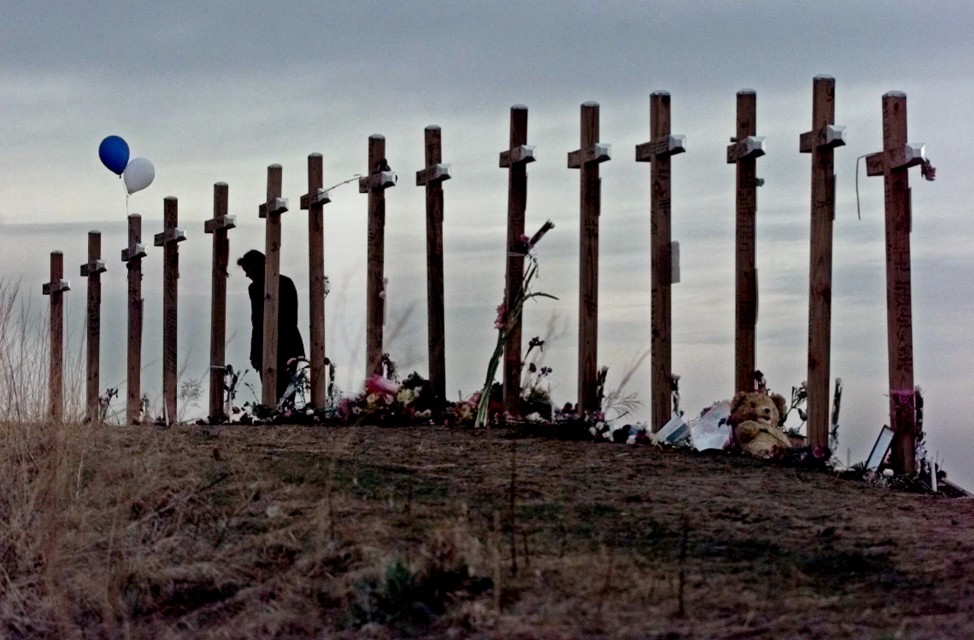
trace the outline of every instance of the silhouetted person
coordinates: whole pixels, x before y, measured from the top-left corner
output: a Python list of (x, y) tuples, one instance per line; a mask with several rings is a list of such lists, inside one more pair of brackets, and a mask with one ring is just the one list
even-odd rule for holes
[[(279, 296), (277, 374), (277, 399), (282, 397), (290, 381), (290, 375), (287, 363), (289, 359), (305, 355), (303, 342), (298, 326), (298, 300), (295, 285), (291, 279), (281, 274), (279, 278)], [(251, 303), (252, 333), (250, 353), (250, 363), (262, 378), (264, 296), (265, 292), (265, 255), (259, 251), (251, 250), (238, 259), (237, 264), (242, 267), (246, 276), (253, 281), (248, 288)]]

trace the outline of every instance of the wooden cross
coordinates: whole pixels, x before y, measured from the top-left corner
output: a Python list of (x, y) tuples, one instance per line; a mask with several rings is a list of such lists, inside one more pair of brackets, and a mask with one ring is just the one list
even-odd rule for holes
[(226, 342), (226, 306), (229, 251), (228, 231), (235, 227), (235, 217), (227, 215), (228, 207), (228, 185), (224, 182), (214, 183), (214, 198), (213, 211), (214, 217), (204, 222), (204, 232), (212, 235), (211, 307), (209, 393), (209, 418), (211, 423), (221, 423), (227, 418), (227, 412), (224, 407), (225, 398), (226, 370), (225, 356)]
[(866, 164), (868, 176), (884, 175), (885, 213), (888, 344), (891, 424), (895, 434), (892, 452), (893, 471), (906, 474), (915, 474), (916, 414), (913, 356), (911, 272), (910, 248), (911, 204), (908, 168), (925, 164), (924, 145), (907, 143), (907, 95), (901, 92), (889, 92), (882, 97), (883, 121), (883, 151), (866, 156)]
[(737, 170), (736, 204), (735, 317), (735, 391), (753, 391), (755, 368), (755, 332), (758, 310), (758, 287), (755, 263), (756, 251), (756, 189), (763, 182), (756, 178), (756, 159), (765, 154), (764, 137), (756, 137), (756, 93), (752, 90), (743, 90), (737, 93), (737, 132), (727, 149), (727, 164), (736, 164)]
[(171, 196), (164, 198), (164, 232), (154, 235), (154, 246), (164, 246), (163, 287), (163, 397), (164, 421), (168, 425), (175, 421), (177, 410), (177, 326), (179, 262), (178, 243), (186, 240), (185, 232), (177, 228), (178, 220), (178, 205), (177, 198)]
[(650, 98), (650, 124), (651, 140), (636, 147), (636, 162), (651, 162), (651, 356), (652, 368), (651, 391), (651, 427), (653, 432), (659, 431), (670, 419), (673, 413), (672, 333), (671, 286), (675, 281), (673, 244), (671, 240), (671, 156), (685, 152), (685, 135), (671, 135), (670, 96), (669, 92), (654, 92)]
[(327, 402), (327, 385), (325, 337), (325, 295), (324, 242), (323, 213), (324, 204), (331, 202), (329, 191), (323, 188), (323, 159), (321, 154), (313, 153), (308, 156), (308, 193), (300, 198), (300, 209), (308, 211), (309, 260), (310, 364), (310, 383), (311, 405), (318, 409), (325, 409)]
[(262, 404), (269, 407), (276, 407), (278, 400), (277, 392), (278, 362), (279, 282), (280, 273), (281, 215), (288, 210), (288, 201), (281, 197), (282, 187), (282, 165), (272, 163), (267, 170), (266, 202), (259, 206), (259, 217), (265, 220), (265, 266), (263, 322), (262, 379)]
[(141, 294), (142, 268), (142, 260), (146, 255), (145, 247), (141, 243), (141, 215), (131, 213), (128, 217), (128, 247), (121, 252), (121, 260), (127, 263), (128, 275), (127, 377), (126, 410), (126, 423), (131, 424), (138, 424), (142, 413), (141, 392), (141, 350), (143, 326), (143, 300)]
[(578, 411), (580, 415), (600, 410), (597, 394), (597, 363), (599, 222), (601, 199), (601, 184), (598, 165), (610, 159), (611, 145), (599, 142), (599, 105), (595, 102), (585, 102), (581, 106), (580, 149), (568, 153), (568, 167), (580, 169), (580, 275), (578, 361)]
[(808, 445), (825, 448), (829, 443), (830, 399), (829, 395), (832, 289), (832, 244), (835, 209), (834, 149), (845, 144), (844, 127), (835, 125), (835, 79), (828, 76), (816, 76), (813, 81), (812, 129), (800, 135), (800, 152), (812, 154), (811, 173), (811, 223), (810, 246), (808, 369), (806, 381), (807, 391), (807, 423)]
[(105, 263), (101, 258), (101, 235), (99, 231), (93, 230), (88, 232), (88, 262), (80, 266), (80, 275), (87, 278), (87, 333), (86, 337), (87, 347), (86, 378), (86, 419), (91, 422), (97, 422), (102, 419), (99, 401), (100, 373), (100, 328), (101, 282), (100, 274), (107, 270)]
[(450, 178), (449, 165), (442, 163), (441, 129), (434, 124), (424, 128), (426, 168), (416, 172), (416, 186), (425, 186), (426, 196), (428, 336), (429, 379), (434, 397), (442, 402), (446, 396), (445, 331), (443, 244), (444, 197), (442, 183)]
[(385, 189), (395, 186), (398, 176), (390, 169), (385, 156), (385, 139), (382, 135), (374, 134), (368, 139), (368, 175), (359, 179), (359, 192), (368, 194), (368, 227), (367, 274), (366, 375), (382, 374), (383, 330), (386, 303), (384, 279), (384, 257)]
[(49, 406), (48, 417), (55, 422), (62, 421), (63, 405), (63, 320), (64, 313), (63, 300), (63, 293), (70, 290), (70, 282), (63, 279), (63, 252), (54, 250), (50, 255), (50, 282), (42, 284), (42, 294), (50, 296), (49, 330), (50, 334), (49, 395)]
[[(524, 272), (524, 251), (522, 238), (525, 232), (525, 217), (527, 194), (527, 164), (536, 160), (535, 147), (526, 145), (528, 134), (528, 108), (523, 105), (513, 105), (510, 110), (510, 126), (509, 149), (500, 153), (499, 166), (509, 170), (507, 233), (507, 252), (504, 309), (510, 311), (522, 291)], [(504, 350), (503, 397), (505, 411), (513, 416), (520, 416), (520, 403), (522, 366), (522, 322), (520, 316), (515, 323), (510, 324)]]

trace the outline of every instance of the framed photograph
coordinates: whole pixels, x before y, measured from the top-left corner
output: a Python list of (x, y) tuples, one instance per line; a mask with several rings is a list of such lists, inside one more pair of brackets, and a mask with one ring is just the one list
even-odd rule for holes
[(884, 460), (892, 444), (894, 436), (894, 431), (888, 426), (884, 425), (881, 430), (877, 439), (867, 459), (866, 466), (867, 470), (873, 471), (877, 470)]

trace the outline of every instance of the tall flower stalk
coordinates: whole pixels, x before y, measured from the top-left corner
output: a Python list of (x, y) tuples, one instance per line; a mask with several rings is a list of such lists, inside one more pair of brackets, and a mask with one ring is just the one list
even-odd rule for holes
[(504, 301), (498, 306), (495, 324), (498, 334), (496, 345), (489, 361), (484, 385), (479, 397), (474, 427), (478, 427), (486, 423), (489, 409), (491, 391), (510, 331), (518, 322), (523, 312), (524, 303), (531, 298), (542, 297), (557, 300), (555, 296), (546, 293), (531, 291), (531, 285), (539, 270), (539, 264), (532, 250), (545, 234), (555, 226), (549, 219), (531, 238), (522, 235), (521, 250), (529, 262), (523, 275), (522, 286), (517, 297), (512, 301), (509, 309)]

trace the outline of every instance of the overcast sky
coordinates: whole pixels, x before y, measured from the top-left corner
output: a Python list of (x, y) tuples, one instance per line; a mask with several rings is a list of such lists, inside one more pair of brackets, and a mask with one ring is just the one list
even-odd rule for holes
[[(7, 277), (20, 277), (40, 308), (49, 250), (61, 250), (75, 289), (69, 296), (69, 322), (83, 323), (84, 286), (76, 271), (85, 258), (87, 229), (104, 233), (105, 331), (124, 332), (124, 269), (117, 254), (125, 244), (125, 212), (142, 213), (145, 238), (161, 230), (162, 198), (176, 195), (189, 240), (182, 245), (180, 357), (190, 378), (206, 372), (210, 241), (202, 232), (203, 220), (212, 216), (212, 184), (225, 180), (240, 228), (230, 233), (233, 258), (264, 242), (256, 207), (264, 198), (267, 164), (284, 165), (284, 194), (294, 205), (307, 189), (306, 155), (323, 153), (326, 186), (365, 171), (368, 135), (382, 133), (400, 184), (387, 192), (386, 262), (390, 325), (402, 326), (386, 345), (403, 366), (426, 373), (423, 190), (414, 186), (414, 172), (423, 166), (423, 127), (442, 126), (444, 161), (451, 164), (453, 179), (446, 183), (447, 388), (466, 394), (480, 386), (493, 340), (493, 313), (503, 289), (507, 175), (497, 162), (508, 141), (509, 107), (529, 106), (529, 139), (540, 159), (529, 167), (528, 230), (551, 218), (557, 227), (540, 245), (541, 289), (560, 297), (527, 309), (525, 336), (541, 334), (553, 314), (564, 330), (547, 353), (557, 402), (575, 401), (578, 255), (578, 172), (566, 168), (566, 153), (578, 147), (579, 105), (591, 99), (601, 104), (601, 139), (613, 145), (613, 160), (602, 165), (600, 362), (609, 366), (612, 387), (635, 354), (649, 348), (649, 166), (634, 162), (634, 146), (649, 139), (648, 94), (659, 89), (671, 92), (673, 132), (686, 134), (688, 152), (673, 159), (673, 237), (682, 244), (682, 282), (674, 288), (674, 370), (683, 376), (683, 403), (690, 414), (731, 393), (733, 384), (733, 256), (734, 168), (725, 162), (725, 149), (735, 130), (735, 93), (745, 87), (758, 91), (757, 133), (766, 137), (768, 154), (757, 162), (766, 184), (758, 193), (758, 263), (761, 291), (757, 360), (775, 389), (786, 393), (806, 376), (810, 160), (798, 151), (798, 136), (811, 127), (811, 79), (819, 73), (836, 77), (836, 122), (847, 126), (848, 145), (836, 151), (837, 197), (832, 376), (845, 379), (842, 444), (863, 459), (887, 413), (882, 179), (859, 176), (862, 221), (856, 219), (855, 158), (881, 149), (881, 94), (894, 89), (908, 93), (909, 139), (925, 143), (939, 177), (931, 184), (912, 173), (916, 381), (926, 389), (930, 447), (946, 457), (949, 471), (974, 486), (970, 392), (974, 331), (970, 318), (974, 267), (970, 167), (974, 5), (969, 2), (856, 1), (852, 2), (520, 2), (30, 2), (5, 7), (0, 34), (0, 263)], [(326, 207), (326, 269), (334, 289), (328, 300), (328, 350), (346, 390), (360, 385), (364, 356), (366, 198), (350, 183)], [(110, 133), (126, 138), (134, 157), (148, 157), (156, 167), (155, 183), (126, 202), (123, 186), (98, 160), (98, 143)], [(157, 395), (160, 381), (161, 250), (145, 259), (146, 329), (143, 384)], [(284, 217), (283, 271), (296, 278), (306, 318), (306, 215), (295, 205)], [(245, 365), (249, 327), (245, 278), (231, 269), (229, 362)], [(104, 386), (125, 383), (121, 353), (105, 353)], [(628, 387), (648, 401), (649, 367), (645, 363)]]

